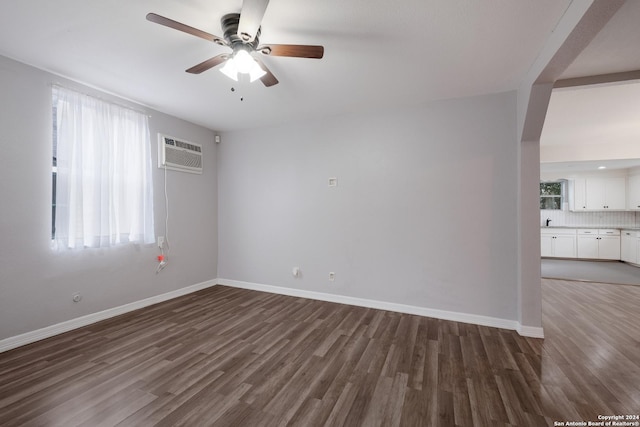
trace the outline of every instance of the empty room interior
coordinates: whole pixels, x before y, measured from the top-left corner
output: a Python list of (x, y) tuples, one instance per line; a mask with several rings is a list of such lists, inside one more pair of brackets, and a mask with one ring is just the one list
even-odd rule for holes
[(495, 426), (640, 425), (640, 246), (640, 0), (610, 0), (348, 1), (296, 2), (292, 0), (150, 1), (25, 0), (0, 4), (0, 147), (2, 155), (0, 238), (0, 426), (209, 426)]

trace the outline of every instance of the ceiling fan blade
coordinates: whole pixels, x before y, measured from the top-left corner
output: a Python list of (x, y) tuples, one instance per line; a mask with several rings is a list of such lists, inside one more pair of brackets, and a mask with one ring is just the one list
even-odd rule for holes
[(237, 33), (239, 37), (246, 42), (250, 42), (253, 41), (259, 29), (268, 4), (270, 0), (243, 0), (243, 4)]
[(226, 61), (231, 56), (228, 54), (220, 54), (186, 70), (186, 72), (194, 74), (199, 74), (212, 68)]
[(189, 26), (165, 17), (158, 15), (154, 13), (149, 13), (145, 16), (148, 21), (152, 22), (190, 34), (221, 45), (227, 45), (227, 42), (223, 39), (219, 37), (198, 29)]
[(298, 57), (309, 58), (315, 58), (319, 59), (323, 57), (324, 51), (324, 46), (308, 45), (300, 45), (278, 44), (270, 44), (257, 47), (257, 50), (266, 55), (273, 56)]
[(263, 86), (269, 87), (278, 84), (279, 82), (278, 80), (265, 65), (264, 63), (257, 58), (254, 58), (258, 63), (262, 69), (266, 72), (266, 74), (260, 78), (261, 82), (265, 85)]

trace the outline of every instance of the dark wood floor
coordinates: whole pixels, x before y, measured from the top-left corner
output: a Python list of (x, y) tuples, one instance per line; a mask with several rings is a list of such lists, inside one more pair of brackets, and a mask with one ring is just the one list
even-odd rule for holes
[(315, 426), (553, 426), (555, 421), (598, 421), (598, 415), (640, 414), (640, 288), (547, 280), (543, 282), (545, 340), (524, 338), (512, 331), (218, 286), (0, 354), (0, 426), (92, 426), (202, 425), (268, 426), (282, 425)]

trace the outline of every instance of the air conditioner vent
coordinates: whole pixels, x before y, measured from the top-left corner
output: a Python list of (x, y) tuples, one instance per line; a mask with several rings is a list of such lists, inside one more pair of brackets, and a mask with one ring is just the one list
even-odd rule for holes
[(158, 168), (166, 167), (167, 169), (200, 174), (202, 173), (202, 146), (197, 144), (165, 135), (159, 134), (158, 155)]

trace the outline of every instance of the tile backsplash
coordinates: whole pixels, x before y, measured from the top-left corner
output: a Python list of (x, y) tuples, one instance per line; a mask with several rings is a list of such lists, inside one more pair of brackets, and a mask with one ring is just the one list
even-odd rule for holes
[(550, 226), (600, 227), (625, 228), (625, 227), (634, 228), (640, 227), (640, 212), (628, 211), (614, 211), (608, 212), (604, 211), (590, 212), (577, 212), (558, 210), (540, 210), (541, 226), (545, 225), (547, 218), (551, 219)]

